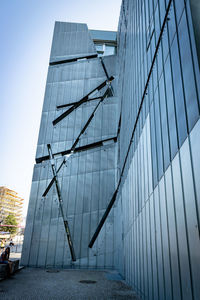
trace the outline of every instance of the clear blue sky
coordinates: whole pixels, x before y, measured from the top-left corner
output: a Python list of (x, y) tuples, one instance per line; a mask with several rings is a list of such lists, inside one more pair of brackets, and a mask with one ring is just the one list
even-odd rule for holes
[(0, 4), (0, 186), (3, 185), (15, 190), (19, 195), (25, 199), (25, 212), (28, 204), (34, 162), (42, 108), (50, 51), (54, 25), (55, 21), (61, 21), (87, 23), (90, 29), (117, 30), (121, 0), (23, 0), (2, 0)]

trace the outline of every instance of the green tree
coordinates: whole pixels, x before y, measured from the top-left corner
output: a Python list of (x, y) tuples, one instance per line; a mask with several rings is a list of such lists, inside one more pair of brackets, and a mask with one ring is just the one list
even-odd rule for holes
[[(4, 219), (3, 224), (4, 225), (13, 225), (17, 226), (17, 224), (18, 226), (17, 221), (14, 215), (10, 214)], [(12, 235), (16, 233), (17, 231), (17, 227), (13, 227), (3, 226), (1, 228), (2, 231), (8, 232)]]

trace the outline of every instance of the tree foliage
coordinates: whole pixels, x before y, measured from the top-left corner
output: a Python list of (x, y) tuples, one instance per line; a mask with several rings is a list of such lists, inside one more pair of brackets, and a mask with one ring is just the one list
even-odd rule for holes
[[(4, 219), (3, 224), (6, 225), (13, 225), (17, 226), (17, 224), (18, 226), (17, 221), (14, 215), (10, 214)], [(2, 226), (1, 229), (3, 231), (8, 232), (13, 235), (14, 234), (17, 232), (17, 227), (12, 227)]]

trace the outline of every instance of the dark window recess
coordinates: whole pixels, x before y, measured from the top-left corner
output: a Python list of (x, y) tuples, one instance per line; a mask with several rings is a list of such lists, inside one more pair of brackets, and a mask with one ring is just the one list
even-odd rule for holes
[[(116, 199), (119, 187), (119, 183), (118, 186), (112, 197), (112, 198), (105, 212), (104, 213), (104, 214), (101, 219), (99, 224), (94, 234), (91, 239), (89, 244), (88, 247), (92, 248), (95, 241), (98, 236), (99, 233), (109, 213)], [(121, 179), (120, 182), (121, 184)]]
[[(59, 105), (58, 104), (57, 109), (61, 109), (66, 107), (75, 105), (80, 101), (76, 102), (72, 102), (67, 104)], [(103, 97), (96, 97), (94, 98), (89, 98), (87, 101), (87, 102), (100, 99)]]
[(116, 42), (112, 43), (107, 43), (109, 42), (103, 41), (102, 42), (97, 40), (95, 42), (94, 40), (95, 47), (98, 54), (99, 59), (100, 58), (104, 56), (114, 55), (116, 52)]
[(93, 92), (98, 91), (99, 91), (104, 87), (115, 78), (112, 76), (107, 80), (105, 81), (94, 89), (79, 101), (66, 111), (57, 118), (52, 122), (53, 124), (54, 125), (55, 125), (62, 120), (77, 108), (81, 105), (89, 100), (89, 97)]
[[(74, 149), (74, 153), (79, 152), (80, 152), (92, 149), (106, 145), (106, 143), (107, 143), (113, 140), (113, 142), (115, 142), (117, 141), (117, 137), (114, 137), (107, 139), (95, 142), (95, 143), (88, 144), (83, 146), (77, 147)], [(71, 153), (71, 149), (67, 149), (69, 150), (62, 151), (54, 154), (54, 156), (58, 156), (60, 155), (62, 156), (67, 155)], [(42, 157), (36, 158), (36, 162), (37, 164), (47, 160), (49, 160), (49, 155), (47, 155)]]
[(135, 138), (135, 133), (139, 117), (147, 90), (151, 76), (151, 75), (156, 58), (159, 47), (164, 30), (168, 15), (172, 1), (173, 0), (169, 0), (168, 6), (167, 7), (165, 16), (160, 33), (154, 56), (152, 62), (150, 70), (148, 74), (147, 82), (146, 83), (142, 97), (138, 111), (136, 118), (136, 119), (132, 133), (129, 144), (128, 148), (123, 165), (116, 191), (114, 193), (108, 205), (104, 214), (101, 219), (99, 224), (89, 244), (89, 246), (91, 249), (98, 235), (101, 230), (108, 215), (117, 197), (117, 194), (120, 187), (122, 178), (124, 174), (124, 172), (128, 157), (132, 142), (133, 142), (133, 138)]
[(82, 59), (90, 59), (97, 58), (98, 56), (97, 54), (93, 54), (93, 55), (86, 56), (73, 58), (59, 61), (50, 62), (49, 64), (50, 66), (62, 64), (73, 62), (75, 62)]
[(120, 116), (118, 126), (117, 137), (117, 139), (120, 133), (121, 127), (121, 113)]

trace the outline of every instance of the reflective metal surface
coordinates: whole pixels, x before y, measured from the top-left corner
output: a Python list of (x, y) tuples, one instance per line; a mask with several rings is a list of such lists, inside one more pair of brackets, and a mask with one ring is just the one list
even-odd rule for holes
[[(118, 44), (117, 55), (102, 57), (103, 65), (99, 57), (79, 61), (78, 57), (89, 56), (97, 53), (85, 24), (56, 23), (50, 61), (77, 59), (68, 63), (49, 66), (36, 158), (47, 155), (46, 144), (51, 143), (54, 154), (70, 148), (99, 100), (89, 101), (80, 106), (55, 126), (51, 122), (64, 112), (66, 108), (56, 109), (56, 106), (72, 103), (81, 99), (110, 76), (116, 77), (112, 84), (115, 97), (108, 97), (98, 109), (92, 122), (79, 142), (79, 147), (118, 135), (118, 143), (105, 144), (101, 147), (74, 154), (60, 172), (58, 178), (64, 200), (63, 204), (70, 227), (77, 257), (76, 267), (99, 268), (117, 268), (131, 286), (135, 289), (142, 299), (155, 300), (200, 299), (200, 237), (200, 161), (199, 157), (200, 141), (200, 122), (199, 118), (200, 90), (200, 79), (197, 50), (195, 40), (197, 36), (193, 24), (193, 17), (190, 10), (190, 4), (196, 1), (179, 1), (123, 0), (122, 4), (117, 37)], [(25, 265), (40, 266), (70, 266), (71, 261), (55, 191), (55, 187), (50, 190), (45, 198), (40, 197), (53, 176), (48, 161), (44, 161), (34, 166), (33, 179), (25, 235), (22, 260)], [(119, 180), (121, 180), (116, 200), (105, 221), (92, 248), (88, 249), (88, 244), (108, 206)], [(91, 97), (102, 96), (105, 90), (101, 90)], [(61, 163), (61, 159), (57, 159), (57, 169)]]
[[(199, 207), (200, 192), (199, 185), (200, 168), (199, 157), (200, 142), (199, 135), (200, 130), (199, 111), (199, 84), (200, 80), (197, 54), (193, 26), (190, 8), (190, 3), (196, 1), (163, 1), (136, 1), (123, 0), (122, 4), (118, 32), (118, 40), (117, 67), (119, 76), (118, 87), (118, 95), (121, 102), (120, 112), (121, 116), (121, 129), (119, 138), (118, 163), (121, 171), (127, 153), (133, 129), (142, 100), (143, 101), (134, 138), (131, 147), (115, 208), (115, 232), (119, 232), (115, 245), (115, 265), (122, 273), (126, 281), (134, 287), (142, 299), (154, 300), (167, 299), (200, 299), (200, 289), (197, 285), (200, 270)], [(162, 32), (162, 36), (159, 46), (159, 39)], [(145, 91), (145, 98), (141, 97)]]
[[(82, 24), (56, 22), (55, 27), (42, 114), (36, 157), (38, 163), (34, 168), (33, 178), (22, 257), (22, 264), (32, 266), (58, 266), (63, 267), (71, 265), (71, 259), (54, 183), (50, 189), (42, 196), (53, 176), (50, 165), (46, 144), (51, 144), (53, 154), (62, 152), (70, 149), (75, 141), (78, 147), (105, 140), (98, 148), (89, 148), (82, 152), (75, 152), (67, 160), (58, 173), (58, 179), (63, 202), (63, 211), (68, 222), (77, 259), (74, 267), (103, 267), (112, 268), (114, 264), (113, 254), (114, 248), (113, 213), (109, 217), (105, 225), (105, 229), (92, 250), (88, 250), (88, 242), (101, 216), (104, 212), (108, 202), (115, 188), (116, 172), (117, 167), (116, 144), (113, 140), (109, 140), (117, 135), (118, 118), (117, 111), (118, 99), (110, 95), (101, 102), (101, 98), (91, 101), (86, 101), (72, 111), (59, 122), (52, 124), (53, 120), (64, 113), (70, 107), (56, 108), (59, 106), (80, 101), (86, 94), (90, 97), (102, 97), (108, 88), (107, 77), (116, 76), (115, 64), (116, 60), (111, 56), (106, 57), (103, 66), (99, 58), (94, 56), (97, 54), (87, 26)], [(54, 156), (57, 170), (61, 164), (63, 157)], [(105, 81), (105, 86), (95, 89)], [(85, 127), (89, 118), (91, 119), (90, 123)], [(46, 156), (45, 161), (41, 158)], [(93, 112), (94, 117), (90, 118)]]

